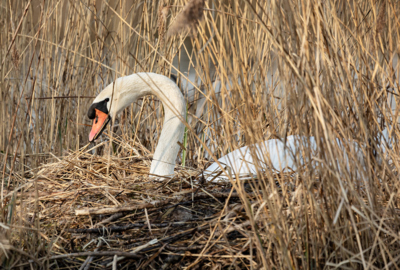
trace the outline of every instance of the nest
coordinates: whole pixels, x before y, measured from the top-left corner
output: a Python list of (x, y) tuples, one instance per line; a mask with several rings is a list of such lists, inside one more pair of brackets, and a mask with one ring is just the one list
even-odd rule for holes
[[(322, 267), (336, 249), (335, 243), (346, 233), (350, 235), (347, 239), (354, 239), (357, 231), (346, 232), (348, 218), (338, 210), (332, 212), (325, 223), (323, 216), (312, 217), (315, 212), (324, 214), (344, 200), (338, 198), (333, 181), (323, 186), (317, 177), (309, 181), (301, 176), (306, 175), (307, 165), (300, 169), (303, 173), (271, 173), (262, 180), (240, 181), (240, 184), (206, 182), (199, 170), (177, 167), (174, 178), (160, 182), (150, 179), (148, 173), (152, 158), (145, 149), (137, 151), (127, 147), (121, 153), (110, 155), (93, 155), (86, 151), (74, 152), (43, 166), (31, 180), (8, 194), (7, 198), (16, 202), (13, 224), (22, 224), (8, 231), (12, 235), (0, 234), (0, 248), (7, 247), (19, 255), (10, 260), (10, 267), (29, 267), (47, 269), (59, 268), (80, 269), (234, 269), (256, 269), (265, 265), (262, 255), (276, 268), (284, 262), (279, 246), (286, 235), (293, 243), (304, 243), (304, 227), (320, 237), (309, 244), (327, 251), (313, 258), (313, 263)], [(397, 190), (397, 181), (385, 181), (386, 188), (382, 188), (383, 182), (378, 181), (381, 192), (375, 196), (378, 209), (370, 215), (386, 218), (384, 225), (387, 230), (398, 231), (397, 210), (389, 211), (385, 190)], [(368, 220), (356, 207), (356, 198), (367, 206), (366, 189), (358, 184), (353, 184), (354, 192), (350, 194), (357, 221), (356, 227), (366, 235), (369, 231), (364, 229)], [(305, 265), (304, 249), (293, 245), (290, 251), (291, 264)], [(385, 234), (381, 238), (389, 250), (398, 250), (397, 235)], [(337, 253), (335, 260), (346, 260), (346, 253)], [(352, 242), (343, 243), (343, 247), (352, 247)], [(330, 230), (326, 224), (339, 224)], [(382, 265), (380, 258), (375, 265)], [(12, 216), (11, 211), (3, 216)], [(381, 226), (376, 222), (370, 226)], [(344, 185), (351, 184), (343, 180)]]
[(51, 266), (86, 269), (90, 267), (109, 268), (114, 264), (127, 269), (179, 269), (190, 266), (194, 269), (234, 267), (244, 268), (250, 265), (257, 266), (250, 253), (249, 237), (245, 230), (251, 225), (242, 213), (243, 208), (238, 195), (229, 184), (206, 183), (196, 170), (178, 168), (177, 176), (168, 181), (159, 182), (149, 179), (148, 170), (151, 160), (148, 156), (118, 158), (114, 156), (104, 157), (83, 152), (76, 152), (43, 166), (36, 176), (36, 180), (29, 183), (25, 190), (24, 198), (17, 207), (17, 211), (28, 214), (27, 223), (32, 224), (40, 222), (41, 236), (51, 244), (51, 252), (34, 261), (39, 264), (47, 263)]

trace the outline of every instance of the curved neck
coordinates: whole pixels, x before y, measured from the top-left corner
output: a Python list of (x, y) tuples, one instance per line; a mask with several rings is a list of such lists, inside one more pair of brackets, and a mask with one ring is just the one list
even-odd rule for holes
[(182, 142), (185, 126), (182, 121), (185, 121), (186, 111), (186, 103), (182, 94), (178, 86), (171, 80), (165, 76), (153, 73), (138, 73), (117, 79), (116, 84), (118, 88), (122, 90), (113, 101), (117, 104), (117, 113), (139, 98), (143, 96), (152, 94), (158, 97), (161, 101), (163, 105), (165, 118), (161, 133), (153, 158), (150, 170), (151, 176), (173, 176), (177, 156), (180, 148), (178, 142)]

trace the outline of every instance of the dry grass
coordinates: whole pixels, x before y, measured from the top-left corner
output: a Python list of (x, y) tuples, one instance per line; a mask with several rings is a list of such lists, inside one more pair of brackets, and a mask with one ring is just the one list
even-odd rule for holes
[[(4, 1), (0, 1), (0, 44), (0, 130), (1, 184), (0, 247), (2, 268), (112, 268), (114, 262), (120, 270), (132, 267), (147, 269), (229, 269), (397, 269), (400, 263), (398, 153), (398, 80), (399, 6), (393, 1), (205, 1), (203, 19), (197, 24), (199, 17), (188, 19), (198, 29), (188, 37), (181, 34), (169, 38), (166, 33), (187, 2), (179, 0), (159, 1)], [(150, 182), (147, 175), (150, 159), (162, 127), (162, 109), (157, 98), (147, 97), (132, 105), (114, 123), (112, 144), (106, 135), (94, 151), (88, 151), (87, 138), (90, 123), (86, 116), (87, 109), (98, 92), (115, 78), (141, 71), (151, 71), (164, 74), (175, 73), (188, 101), (188, 131), (185, 158), (178, 167), (176, 177), (167, 184)], [(292, 134), (315, 137), (319, 143), (316, 166), (305, 166), (292, 175), (261, 171), (255, 181), (214, 184), (202, 182), (201, 172), (212, 154), (219, 157), (236, 148), (271, 138), (283, 138)], [(382, 129), (389, 128), (393, 146), (384, 153), (378, 146)], [(365, 164), (354, 158), (358, 154), (346, 141), (355, 141), (361, 146)], [(75, 214), (82, 209), (90, 212), (91, 216)], [(339, 138), (345, 145), (339, 149), (334, 139)], [(303, 155), (310, 155), (310, 149), (304, 148)]]

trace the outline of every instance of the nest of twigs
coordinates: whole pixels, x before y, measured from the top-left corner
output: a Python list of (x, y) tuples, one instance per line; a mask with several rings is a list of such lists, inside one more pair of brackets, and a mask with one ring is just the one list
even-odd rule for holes
[[(8, 235), (0, 234), (0, 247), (8, 247), (16, 254), (10, 262), (10, 270), (15, 266), (48, 269), (58, 268), (75, 269), (257, 269), (262, 266), (262, 250), (273, 264), (280, 266), (278, 245), (283, 244), (284, 231), (293, 243), (302, 243), (309, 240), (303, 237), (302, 233), (311, 231), (321, 239), (310, 244), (321, 248), (322, 252), (309, 261), (308, 265), (318, 265), (317, 269), (331, 259), (330, 254), (336, 252), (335, 260), (344, 260), (346, 254), (337, 252), (336, 241), (346, 232), (348, 219), (342, 212), (341, 200), (325, 182), (324, 186), (317, 176), (312, 182), (302, 178), (308, 167), (300, 168), (304, 173), (271, 173), (262, 180), (230, 182), (206, 182), (200, 170), (177, 166), (174, 178), (160, 182), (149, 178), (148, 173), (152, 157), (144, 149), (137, 151), (127, 147), (121, 153), (94, 155), (89, 151), (74, 152), (43, 166), (31, 180), (9, 194), (10, 205), (16, 205), (4, 216), (13, 216), (21, 226), (14, 226)], [(398, 209), (390, 210), (388, 206), (387, 190), (397, 190), (396, 182), (386, 178), (378, 181), (376, 190), (383, 190), (375, 196), (377, 211), (370, 214), (385, 220), (384, 226), (386, 231), (397, 231)], [(348, 195), (352, 200), (352, 205), (368, 204), (365, 187), (358, 183), (353, 185), (355, 190)], [(304, 249), (293, 249), (290, 254), (293, 266), (305, 264)], [(390, 250), (398, 250), (397, 234), (381, 235)], [(354, 215), (358, 222), (354, 225), (366, 234), (365, 226), (367, 217), (354, 207), (358, 211)], [(325, 221), (322, 216), (312, 219), (312, 215), (317, 212), (325, 215), (332, 207), (337, 207)], [(353, 240), (357, 232), (353, 230), (346, 239)], [(330, 224), (340, 224), (329, 231)], [(24, 250), (35, 250), (36, 254), (30, 254)], [(369, 226), (380, 226), (378, 221)], [(342, 184), (351, 186), (343, 179)], [(352, 246), (346, 242), (343, 246)], [(376, 265), (382, 265), (377, 259)]]
[(201, 175), (194, 170), (179, 168), (176, 176), (168, 181), (159, 182), (149, 179), (148, 170), (151, 158), (145, 156), (125, 157), (91, 155), (86, 152), (75, 152), (42, 167), (35, 179), (27, 187), (28, 191), (17, 207), (17, 211), (26, 212), (30, 225), (40, 221), (41, 236), (51, 243), (50, 253), (45, 254), (41, 260), (34, 260), (39, 264), (46, 263), (50, 266), (79, 268), (84, 269), (110, 268), (115, 264), (120, 269), (179, 269), (190, 266), (194, 269), (212, 269), (229, 267), (244, 268), (250, 265), (258, 265), (251, 259), (249, 239), (246, 229), (250, 224), (243, 214), (243, 208), (238, 195), (228, 183), (206, 183)]

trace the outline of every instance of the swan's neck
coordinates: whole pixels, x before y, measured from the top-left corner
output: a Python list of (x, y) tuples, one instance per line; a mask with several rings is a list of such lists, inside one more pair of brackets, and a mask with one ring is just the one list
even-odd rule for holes
[[(120, 103), (119, 110), (122, 110), (126, 103), (132, 103), (139, 97), (152, 94), (158, 97), (161, 101), (163, 105), (165, 118), (161, 133), (153, 158), (150, 170), (151, 176), (173, 176), (177, 156), (180, 148), (178, 142), (182, 142), (185, 126), (182, 121), (185, 121), (186, 109), (186, 104), (183, 96), (178, 86), (168, 78), (162, 75), (151, 73), (138, 73), (132, 75), (120, 78), (123, 87), (117, 89), (124, 89), (118, 96), (117, 104)], [(115, 83), (119, 84), (118, 79)]]

